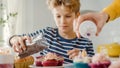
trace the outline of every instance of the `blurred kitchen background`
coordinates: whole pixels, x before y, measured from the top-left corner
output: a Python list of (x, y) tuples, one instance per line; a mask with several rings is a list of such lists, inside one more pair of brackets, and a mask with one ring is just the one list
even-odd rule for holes
[[(17, 12), (18, 13), (15, 19), (12, 19), (12, 30), (13, 28), (12, 34), (18, 34), (29, 33), (39, 29), (41, 29), (48, 26), (52, 26), (55, 27), (53, 18), (51, 13), (46, 4), (46, 0), (1, 0), (0, 2), (2, 2), (6, 4), (8, 6), (4, 6), (8, 9), (4, 9), (8, 12), (5, 13), (13, 12)], [(94, 47), (96, 48), (97, 45), (108, 43), (116, 42), (120, 42), (120, 18), (119, 18), (115, 20), (106, 24), (103, 29), (99, 36), (93, 39)], [(81, 2), (81, 13), (85, 13), (90, 11), (94, 12), (98, 12), (102, 10), (105, 7), (112, 3), (113, 0), (103, 0), (105, 1), (101, 0), (80, 0)], [(6, 33), (9, 31), (3, 32), (5, 31), (4, 29), (10, 28), (5, 26), (4, 27), (0, 25), (0, 37), (1, 39), (4, 35), (4, 37), (8, 34), (10, 33)]]

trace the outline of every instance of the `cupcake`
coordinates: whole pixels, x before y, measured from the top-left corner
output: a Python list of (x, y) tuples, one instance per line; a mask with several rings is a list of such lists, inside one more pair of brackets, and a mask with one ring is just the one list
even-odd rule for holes
[(89, 64), (91, 62), (91, 58), (87, 56), (87, 54), (85, 50), (82, 50), (82, 51), (78, 53), (80, 54), (73, 59), (73, 63), (75, 68), (89, 68), (88, 62)]
[(55, 53), (49, 53), (44, 56), (37, 57), (35, 63), (36, 66), (44, 66), (42, 67), (51, 66), (62, 66), (63, 65), (63, 61), (64, 61), (63, 57), (58, 55)]
[(64, 61), (64, 58), (62, 56), (58, 55), (57, 61), (58, 59), (58, 65), (56, 66), (62, 66)]
[(91, 68), (108, 68), (111, 63), (109, 59), (105, 54), (101, 54), (99, 53), (100, 54), (95, 54), (92, 58), (92, 63), (89, 64)]
[(14, 64), (14, 68), (29, 68), (29, 65), (33, 65), (34, 61), (34, 58), (31, 56), (26, 57), (21, 59), (16, 59)]
[(42, 65), (45, 66), (57, 66), (58, 65), (58, 61), (54, 59), (50, 60), (47, 60), (42, 62)]
[(38, 66), (42, 66), (42, 61), (44, 60), (44, 56), (40, 56), (36, 57), (35, 65)]

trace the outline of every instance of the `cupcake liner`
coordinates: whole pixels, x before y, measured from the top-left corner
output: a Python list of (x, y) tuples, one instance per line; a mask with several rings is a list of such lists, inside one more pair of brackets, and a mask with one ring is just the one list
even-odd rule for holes
[(29, 68), (29, 65), (32, 65), (34, 62), (34, 60), (32, 56), (28, 56), (30, 57), (26, 57), (22, 59), (17, 60), (14, 64), (14, 68)]

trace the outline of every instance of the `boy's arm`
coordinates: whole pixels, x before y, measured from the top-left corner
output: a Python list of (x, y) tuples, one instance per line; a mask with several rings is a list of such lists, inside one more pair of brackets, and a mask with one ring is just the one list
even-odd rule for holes
[[(42, 34), (43, 35), (42, 33), (44, 32), (42, 30), (38, 30), (38, 31), (31, 33), (19, 35), (14, 35), (9, 38), (9, 44), (12, 48), (12, 44), (11, 41), (14, 37), (17, 41), (18, 36), (19, 37), (25, 37), (26, 36), (32, 39), (38, 38), (36, 37)], [(25, 42), (24, 41), (24, 43), (25, 43)]]
[[(26, 48), (26, 50), (24, 50), (21, 52), (19, 52), (18, 56), (21, 58), (23, 58), (38, 52), (43, 50), (43, 49), (47, 48), (45, 44), (41, 42), (45, 42), (45, 39), (40, 38), (40, 39), (35, 41), (35, 43), (31, 44), (27, 44), (27, 47), (25, 42), (24, 41)], [(34, 39), (38, 37), (40, 34), (41, 36), (42, 31), (40, 30), (38, 31), (37, 31), (33, 33), (26, 34), (20, 35), (15, 35), (10, 38), (9, 42), (13, 39), (17, 39), (19, 37), (29, 36), (29, 37)], [(21, 45), (16, 45), (15, 47), (16, 47), (19, 46), (18, 47), (22, 45), (20, 44)], [(42, 34), (41, 38), (43, 36)], [(14, 48), (13, 46), (11, 45), (13, 48)], [(11, 44), (11, 43), (10, 42), (10, 44)], [(14, 50), (15, 50), (16, 49), (14, 49)], [(16, 50), (16, 52), (17, 52), (17, 51)]]
[(120, 0), (115, 0), (111, 3), (113, 4), (111, 4), (107, 7), (103, 9), (103, 12), (106, 12), (109, 16), (110, 17), (109, 20), (114, 20), (116, 18), (120, 17)]
[[(25, 51), (27, 49), (26, 45), (30, 45), (30, 44), (26, 44), (26, 40), (29, 40), (28, 42), (29, 43), (29, 41), (32, 42), (32, 39), (34, 39), (37, 38), (39, 35), (41, 35), (41, 33), (43, 33), (43, 31), (42, 30), (38, 30), (38, 31), (32, 33), (29, 33), (29, 34), (23, 34), (23, 35), (15, 35), (11, 37), (11, 38), (9, 39), (9, 43), (10, 45), (14, 49), (15, 52), (22, 52)], [(45, 39), (43, 40), (42, 38), (38, 39), (37, 41), (33, 41), (34, 42), (34, 45), (36, 43), (37, 45), (44, 45), (41, 43), (45, 41)], [(43, 37), (44, 35), (42, 35)], [(31, 38), (33, 38), (31, 39)], [(31, 41), (30, 40), (31, 40)]]

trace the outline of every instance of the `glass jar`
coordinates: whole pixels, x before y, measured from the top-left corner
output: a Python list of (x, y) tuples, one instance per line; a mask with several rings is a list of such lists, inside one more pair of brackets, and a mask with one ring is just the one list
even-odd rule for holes
[(6, 47), (0, 47), (0, 68), (14, 68), (14, 55), (12, 55), (10, 48)]

